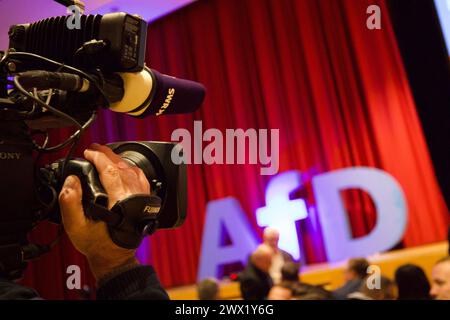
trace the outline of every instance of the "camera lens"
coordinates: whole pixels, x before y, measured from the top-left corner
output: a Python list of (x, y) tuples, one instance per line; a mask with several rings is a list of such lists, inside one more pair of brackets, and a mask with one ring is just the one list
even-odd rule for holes
[(138, 152), (134, 151), (125, 151), (120, 153), (119, 154), (120, 157), (131, 165), (137, 167), (141, 169), (145, 175), (150, 181), (156, 177), (155, 171), (154, 168), (149, 160), (142, 154)]

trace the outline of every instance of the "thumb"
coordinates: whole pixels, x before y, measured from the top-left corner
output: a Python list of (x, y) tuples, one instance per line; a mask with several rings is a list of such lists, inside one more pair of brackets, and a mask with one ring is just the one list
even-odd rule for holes
[(82, 190), (80, 181), (77, 176), (71, 176), (67, 177), (62, 188), (59, 198), (60, 207), (63, 224), (65, 229), (68, 234), (75, 231), (80, 230), (80, 228), (83, 228), (86, 223), (86, 218), (84, 214), (82, 203)]

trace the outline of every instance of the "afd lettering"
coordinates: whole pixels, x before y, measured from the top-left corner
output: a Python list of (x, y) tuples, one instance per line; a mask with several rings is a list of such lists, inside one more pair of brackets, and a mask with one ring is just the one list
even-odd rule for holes
[(0, 160), (19, 160), (21, 156), (21, 153), (11, 152), (0, 152)]
[(157, 116), (158, 116), (164, 113), (166, 109), (170, 106), (171, 103), (175, 93), (175, 89), (174, 88), (170, 88), (168, 91), (168, 94), (164, 103), (161, 107), (156, 115)]
[[(328, 261), (335, 262), (355, 257), (370, 255), (390, 249), (402, 239), (407, 225), (407, 210), (406, 199), (400, 184), (388, 173), (375, 168), (361, 167), (353, 167), (320, 174), (312, 178), (312, 189), (315, 200), (315, 206), (307, 206), (303, 199), (291, 199), (290, 194), (304, 184), (299, 171), (287, 171), (272, 177), (267, 186), (264, 206), (256, 210), (255, 218), (260, 227), (273, 227), (280, 231), (279, 247), (291, 254), (298, 260), (302, 260), (302, 235), (296, 232), (296, 221), (304, 220), (318, 227), (317, 231), (322, 237)], [(249, 222), (238, 200), (233, 197), (211, 201), (207, 204), (198, 274), (198, 280), (211, 277), (221, 278), (221, 266), (239, 262), (245, 265), (249, 255), (260, 242)], [(351, 227), (340, 192), (347, 189), (362, 189), (371, 197), (376, 209), (377, 220), (374, 227), (365, 237), (353, 238)], [(225, 231), (230, 244), (223, 245)]]

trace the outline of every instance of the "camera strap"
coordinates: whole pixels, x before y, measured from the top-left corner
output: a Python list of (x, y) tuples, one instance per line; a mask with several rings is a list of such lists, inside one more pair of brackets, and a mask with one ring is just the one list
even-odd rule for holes
[(153, 234), (156, 230), (158, 226), (158, 218), (161, 207), (161, 200), (158, 196), (145, 194), (136, 194), (117, 202), (110, 210), (102, 206), (92, 203), (87, 208), (88, 215), (94, 218), (99, 219), (107, 223), (110, 235), (113, 242), (119, 246), (130, 249), (134, 249), (138, 247), (145, 236)]

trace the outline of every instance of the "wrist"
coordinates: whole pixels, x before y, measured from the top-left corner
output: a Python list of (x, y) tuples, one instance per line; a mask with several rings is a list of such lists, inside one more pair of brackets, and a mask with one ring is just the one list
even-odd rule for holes
[(136, 266), (140, 264), (133, 253), (131, 256), (120, 258), (122, 259), (106, 259), (98, 257), (94, 257), (88, 258), (89, 265), (92, 272), (96, 280), (98, 285), (100, 285), (109, 279), (113, 278), (115, 276)]

